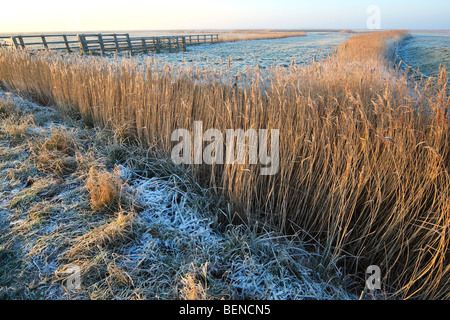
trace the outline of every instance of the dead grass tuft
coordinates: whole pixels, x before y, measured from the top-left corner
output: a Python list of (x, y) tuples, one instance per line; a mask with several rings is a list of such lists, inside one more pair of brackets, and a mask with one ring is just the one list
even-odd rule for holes
[(62, 127), (55, 128), (51, 128), (50, 135), (43, 139), (36, 141), (30, 142), (29, 146), (32, 154), (32, 158), (35, 160), (37, 168), (43, 172), (53, 173), (59, 175), (69, 174), (75, 172), (78, 166), (75, 156), (75, 146), (72, 134), (66, 129)]
[(112, 245), (118, 246), (122, 242), (128, 239), (128, 238), (132, 233), (133, 229), (134, 217), (133, 213), (118, 212), (112, 220), (95, 228), (91, 231), (75, 239), (73, 246), (65, 253), (64, 257), (71, 260), (92, 257), (92, 253), (89, 252), (94, 248)]
[(17, 114), (13, 114), (8, 117), (1, 122), (0, 131), (0, 135), (6, 135), (10, 137), (16, 141), (21, 140), (30, 135), (30, 128), (34, 127), (34, 123), (33, 116), (29, 115), (21, 116)]
[(195, 279), (195, 274), (190, 273), (185, 276), (185, 277), (181, 279), (182, 286), (183, 286), (181, 290), (180, 291), (180, 296), (182, 300), (206, 300), (207, 295), (205, 290), (201, 284)]
[(89, 172), (89, 178), (87, 179), (86, 186), (88, 190), (90, 195), (91, 207), (94, 211), (98, 211), (107, 207), (111, 209), (115, 207), (119, 204), (121, 198), (122, 190), (122, 182), (120, 178), (115, 174), (110, 172), (105, 169), (101, 169), (99, 172), (95, 167), (92, 167)]
[[(179, 291), (180, 298), (183, 300), (206, 300), (209, 298), (207, 292), (207, 285), (206, 281), (208, 274), (207, 275), (208, 265), (207, 261), (201, 268), (201, 270), (197, 270), (193, 264), (191, 266), (192, 270), (186, 273), (181, 279), (181, 288)], [(201, 281), (197, 277), (202, 277), (204, 282), (202, 285)]]

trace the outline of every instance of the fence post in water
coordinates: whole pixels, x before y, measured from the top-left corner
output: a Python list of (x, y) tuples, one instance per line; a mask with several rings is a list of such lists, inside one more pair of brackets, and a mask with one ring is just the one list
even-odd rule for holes
[(168, 42), (169, 52), (172, 52), (171, 37), (168, 37)]
[(67, 37), (66, 35), (63, 35), (63, 37), (67, 53), (70, 53), (71, 51), (70, 46), (68, 42)]
[(102, 57), (105, 53), (105, 50), (102, 36), (99, 32), (99, 34), (97, 34), (97, 36), (99, 43), (99, 45), (101, 52)]
[(131, 54), (133, 54), (132, 45), (130, 37), (128, 33), (127, 32), (126, 37), (130, 53)]
[(88, 54), (89, 52), (88, 45), (87, 47), (86, 39), (84, 35), (77, 34), (77, 36), (79, 44), (82, 54)]
[(47, 44), (45, 36), (41, 36), (42, 43), (46, 51), (47, 49), (48, 51), (48, 44)]

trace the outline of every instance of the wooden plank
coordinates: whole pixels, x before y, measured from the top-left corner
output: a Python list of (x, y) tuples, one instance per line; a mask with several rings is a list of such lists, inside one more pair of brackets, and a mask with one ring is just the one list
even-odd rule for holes
[(103, 38), (101, 34), (99, 33), (97, 36), (98, 40), (101, 53), (102, 57), (105, 53), (105, 48), (103, 42)]
[(25, 44), (22, 36), (17, 36), (17, 37), (19, 41), (19, 43), (22, 49), (25, 49)]
[(71, 51), (69, 43), (66, 35), (63, 35), (64, 42), (67, 53), (70, 53)]
[(15, 49), (18, 49), (19, 47), (17, 40), (18, 39), (14, 36), (12, 37), (11, 38), (11, 39)]
[[(50, 41), (46, 39), (46, 41), (47, 45), (52, 44), (65, 44), (65, 41)], [(43, 44), (42, 39), (41, 41), (35, 42), (27, 42), (26, 45), (41, 45)], [(78, 41), (77, 40), (73, 40), (73, 41), (68, 40), (67, 43), (78, 43)], [(50, 47), (49, 49), (51, 49)]]
[[(60, 46), (56, 47), (50, 47), (50, 50), (54, 51), (63, 50), (67, 52), (67, 50), (66, 46)], [(36, 49), (39, 50), (45, 50), (43, 49)]]
[[(41, 34), (39, 35), (19, 35), (23, 38), (38, 38), (42, 36), (44, 36), (48, 38), (49, 37), (59, 37), (62, 35), (60, 34)], [(74, 37), (78, 35), (76, 34), (67, 34), (67, 36), (72, 36)]]
[(41, 36), (42, 43), (45, 49), (46, 50), (48, 50), (49, 49), (47, 43), (45, 36)]
[(144, 53), (148, 53), (148, 51), (145, 38), (141, 38), (143, 49)]
[(89, 50), (86, 43), (86, 37), (83, 35), (77, 35), (77, 36), (79, 43), (79, 44), (82, 54), (88, 54), (89, 52)]
[(186, 51), (186, 37), (183, 36), (182, 39), (182, 50), (185, 51)]
[(129, 50), (131, 55), (133, 52), (131, 41), (129, 34), (127, 32), (126, 37), (127, 41)]
[(159, 39), (157, 38), (155, 38), (154, 49), (155, 52), (158, 53), (160, 52), (160, 46)]
[[(97, 37), (98, 33), (94, 33), (88, 34), (84, 33), (83, 35), (86, 37)], [(107, 37), (111, 37), (115, 34), (113, 33), (103, 33), (102, 36)], [(117, 34), (115, 35), (122, 36), (126, 36), (126, 33), (122, 33), (124, 34)], [(57, 34), (56, 36), (58, 36)]]
[(113, 35), (116, 48), (116, 50), (119, 54), (120, 51), (120, 48), (118, 39), (116, 34)]

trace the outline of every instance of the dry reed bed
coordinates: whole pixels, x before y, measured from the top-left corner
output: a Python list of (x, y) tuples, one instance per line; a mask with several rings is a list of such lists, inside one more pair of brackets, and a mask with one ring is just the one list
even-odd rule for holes
[(269, 31), (253, 31), (249, 32), (241, 31), (243, 32), (238, 31), (227, 33), (223, 33), (219, 34), (219, 42), (229, 42), (247, 40), (275, 39), (278, 39), (292, 37), (299, 37), (306, 36), (306, 32), (279, 32), (273, 31), (267, 30)]
[(450, 207), (450, 158), (448, 110), (450, 100), (447, 95), (445, 69), (435, 83), (414, 83), (386, 66), (392, 45), (404, 34), (400, 32), (384, 32), (356, 36), (340, 46), (335, 57), (304, 67), (293, 66), (289, 69), (274, 69), (266, 80), (257, 76), (250, 86), (236, 88), (212, 81), (208, 85), (193, 81), (193, 77), (204, 78), (201, 74), (174, 75), (170, 69), (164, 74), (152, 72), (151, 65), (142, 66), (133, 60), (111, 63), (106, 60), (85, 57), (66, 59), (53, 55), (0, 51), (0, 80), (3, 88), (19, 91), (42, 103), (78, 110), (87, 122), (113, 127), (127, 124), (132, 134), (144, 145), (157, 148), (169, 155), (173, 145), (170, 139), (173, 130), (181, 128), (192, 130), (194, 120), (203, 120), (203, 129), (280, 129), (280, 172), (273, 176), (259, 176), (260, 165), (197, 166), (190, 168), (195, 178), (202, 184), (213, 188), (234, 202), (236, 211), (244, 221), (258, 217), (286, 232), (302, 232), (320, 241), (326, 252), (325, 261), (340, 261), (349, 275), (353, 273), (363, 278), (367, 265), (375, 264), (381, 266), (383, 289), (390, 298), (450, 298), (448, 254)]

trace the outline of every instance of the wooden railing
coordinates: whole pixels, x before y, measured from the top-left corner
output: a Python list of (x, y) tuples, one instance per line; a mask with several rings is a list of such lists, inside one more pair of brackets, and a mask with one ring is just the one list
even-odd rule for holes
[(99, 53), (103, 55), (108, 52), (116, 52), (143, 53), (154, 52), (159, 53), (163, 51), (173, 52), (186, 51), (186, 46), (207, 43), (218, 43), (218, 34), (185, 35), (165, 36), (139, 37), (132, 37), (127, 33), (96, 33), (94, 34), (57, 34), (35, 35), (17, 35), (0, 37), (0, 44), (18, 49), (39, 50), (63, 50), (67, 52), (80, 52), (84, 54)]

